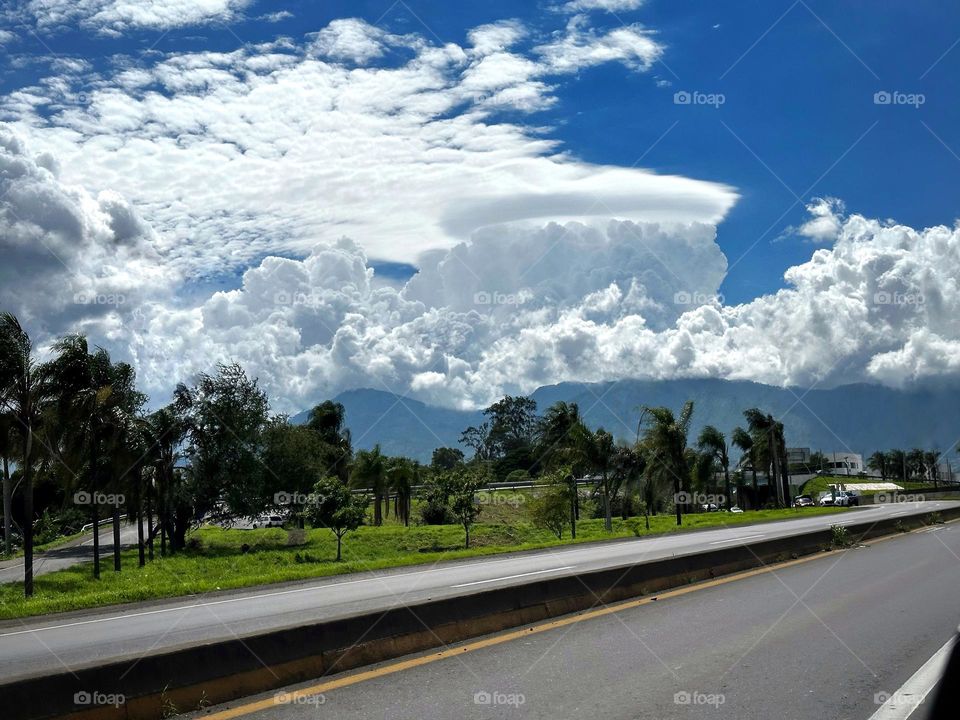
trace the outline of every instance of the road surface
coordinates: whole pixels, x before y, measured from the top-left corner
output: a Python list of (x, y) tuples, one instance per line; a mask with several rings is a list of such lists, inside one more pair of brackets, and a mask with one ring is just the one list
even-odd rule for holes
[(0, 626), (0, 661), (7, 679), (87, 666), (107, 660), (133, 658), (181, 645), (233, 638), (245, 634), (445, 597), (464, 595), (495, 587), (524, 583), (537, 579), (651, 560), (758, 540), (789, 536), (840, 524), (849, 524), (890, 517), (928, 513), (948, 506), (950, 501), (871, 506), (839, 515), (803, 517), (799, 519), (606, 543), (598, 543), (380, 571), (146, 603), (71, 614), (67, 616), (4, 621)]
[[(93, 533), (75, 542), (34, 554), (34, 575), (37, 576), (64, 569), (85, 562), (92, 562), (93, 554)], [(0, 563), (0, 583), (15, 582), (22, 581), (24, 570), (22, 557)], [(101, 562), (112, 568), (113, 539), (112, 526), (108, 524), (101, 527), (100, 536)], [(137, 544), (137, 525), (123, 523), (121, 527), (121, 549)]]
[[(659, 600), (600, 617), (578, 616), (565, 625), (535, 633), (502, 634), (454, 646), (446, 658), (426, 653), (211, 708), (195, 718), (281, 720), (328, 717), (343, 720), (401, 719), (468, 720), (475, 718), (591, 718), (616, 719), (803, 720), (923, 720), (935, 695), (923, 696), (937, 683), (960, 618), (960, 523), (889, 538), (839, 554), (818, 556), (743, 579), (686, 588), (684, 593), (663, 593)], [(259, 710), (255, 703), (277, 697), (283, 704)], [(292, 694), (307, 689), (305, 697)]]

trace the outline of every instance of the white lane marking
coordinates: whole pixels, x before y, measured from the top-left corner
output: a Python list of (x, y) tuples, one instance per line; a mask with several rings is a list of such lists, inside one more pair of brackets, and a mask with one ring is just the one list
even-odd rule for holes
[(472, 586), (511, 579), (561, 571), (575, 568), (577, 566), (566, 566), (555, 568), (542, 570), (501, 577), (470, 582), (451, 586), (453, 588), (459, 588)]
[(890, 517), (893, 517), (905, 514), (907, 512), (905, 511), (899, 511), (901, 512), (897, 512), (890, 514)]
[(729, 539), (716, 541), (709, 543), (711, 545), (715, 545), (727, 543), (739, 542), (745, 540), (764, 537), (764, 534), (754, 534), (750, 535), (744, 536)]
[(952, 638), (943, 646), (912, 676), (894, 693), (878, 693), (875, 698), (886, 696), (882, 705), (868, 720), (905, 720), (916, 710), (943, 675), (956, 639)]

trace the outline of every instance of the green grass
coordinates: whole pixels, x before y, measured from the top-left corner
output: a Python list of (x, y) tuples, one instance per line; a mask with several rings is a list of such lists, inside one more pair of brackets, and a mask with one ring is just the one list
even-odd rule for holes
[[(5, 619), (258, 585), (483, 555), (571, 544), (567, 528), (562, 540), (523, 521), (510, 524), (479, 523), (472, 528), (471, 549), (463, 549), (463, 529), (458, 526), (403, 526), (363, 527), (344, 538), (344, 562), (335, 563), (335, 539), (327, 529), (288, 530), (279, 528), (244, 530), (203, 527), (190, 534), (189, 549), (173, 557), (159, 558), (138, 569), (136, 550), (123, 552), (123, 572), (114, 573), (111, 558), (105, 558), (100, 581), (93, 580), (89, 563), (35, 578), (35, 597), (25, 600), (19, 583), (0, 584), (0, 619)], [(684, 516), (683, 531), (843, 512), (841, 508), (808, 508), (746, 512), (741, 514), (707, 513)], [(604, 532), (602, 519), (581, 520), (576, 543), (677, 532), (674, 516), (661, 515), (651, 518), (651, 531), (644, 531), (643, 518), (615, 519), (611, 533)]]

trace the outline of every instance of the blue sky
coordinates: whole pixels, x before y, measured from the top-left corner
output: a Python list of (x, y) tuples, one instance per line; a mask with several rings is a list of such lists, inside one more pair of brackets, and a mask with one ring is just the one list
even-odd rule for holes
[(960, 9), (925, 0), (895, 4), (860, 1), (668, 2), (664, 0), (562, 0), (456, 3), (419, 0), (340, 2), (229, 0), (127, 4), (112, 0), (22, 0), (0, 10), (0, 160), (16, 170), (0, 176), (0, 218), (12, 243), (0, 302), (24, 314), (46, 338), (78, 328), (137, 365), (153, 392), (217, 359), (243, 361), (292, 407), (350, 387), (385, 387), (440, 404), (474, 406), (503, 391), (525, 391), (550, 382), (636, 377), (723, 377), (806, 386), (875, 381), (895, 386), (957, 378), (960, 243), (956, 189), (960, 180), (960, 109), (953, 81), (960, 73)]

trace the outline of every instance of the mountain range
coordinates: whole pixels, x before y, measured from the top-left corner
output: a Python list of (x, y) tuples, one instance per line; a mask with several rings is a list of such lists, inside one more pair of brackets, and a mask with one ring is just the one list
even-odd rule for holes
[[(684, 379), (659, 381), (627, 380), (598, 383), (566, 383), (540, 387), (531, 394), (540, 413), (558, 400), (577, 403), (587, 424), (592, 428), (604, 427), (617, 438), (634, 439), (641, 406), (666, 406), (678, 411), (687, 399), (695, 401), (690, 443), (705, 424), (715, 425), (727, 434), (744, 421), (742, 411), (755, 406), (783, 420), (788, 445), (826, 452), (858, 452), (866, 456), (878, 449), (918, 447), (943, 451), (956, 445), (960, 437), (960, 390), (955, 388), (898, 390), (876, 385), (858, 384), (825, 389), (780, 388), (751, 382), (713, 379)], [(482, 412), (438, 407), (380, 390), (358, 389), (343, 392), (333, 399), (343, 404), (355, 449), (369, 449), (378, 443), (388, 455), (404, 455), (428, 463), (434, 447), (457, 446), (461, 431), (484, 420)], [(293, 417), (292, 422), (304, 422), (307, 411)]]

